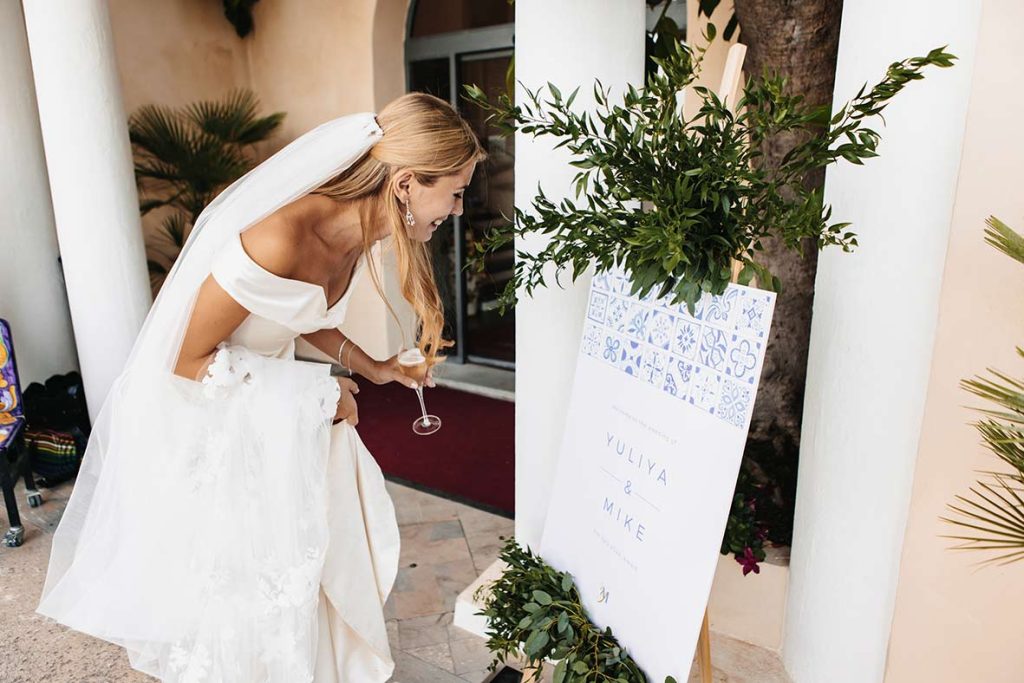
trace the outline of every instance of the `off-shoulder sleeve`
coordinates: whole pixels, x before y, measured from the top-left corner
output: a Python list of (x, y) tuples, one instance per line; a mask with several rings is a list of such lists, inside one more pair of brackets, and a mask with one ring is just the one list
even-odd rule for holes
[(315, 330), (323, 317), (326, 304), (322, 288), (314, 284), (282, 277), (265, 269), (251, 258), (244, 250), (239, 236), (235, 235), (226, 241), (216, 254), (211, 265), (211, 274), (220, 286), (234, 299), (252, 314), (277, 322), (300, 333)]

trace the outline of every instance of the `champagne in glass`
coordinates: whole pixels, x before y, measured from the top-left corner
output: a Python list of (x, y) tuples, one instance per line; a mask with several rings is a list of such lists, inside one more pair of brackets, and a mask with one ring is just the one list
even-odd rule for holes
[(413, 422), (413, 432), (419, 435), (427, 435), (436, 432), (441, 426), (441, 420), (436, 416), (427, 414), (423, 397), (423, 387), (429, 365), (425, 357), (419, 349), (415, 347), (401, 352), (398, 357), (398, 364), (403, 374), (416, 382), (416, 393), (420, 404), (422, 415)]

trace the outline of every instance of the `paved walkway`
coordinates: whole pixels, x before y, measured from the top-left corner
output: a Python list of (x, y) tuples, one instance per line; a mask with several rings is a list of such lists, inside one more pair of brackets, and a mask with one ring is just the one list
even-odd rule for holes
[[(505, 540), (514, 533), (514, 521), (389, 481), (387, 487), (395, 504), (402, 540), (399, 571), (385, 610), (396, 670), (392, 683), (480, 683), (488, 676), (487, 667), (492, 658), (484, 639), (452, 625), (455, 598), (495, 560)], [(74, 683), (146, 682), (155, 680), (130, 668), (123, 648), (49, 622), (34, 612), (44, 580), (53, 532), (70, 495), (72, 481), (43, 491), (44, 505), (35, 509), (26, 506), (22, 482), (16, 489), (25, 528), (25, 543), (19, 548), (0, 547), (0, 641), (5, 649), (0, 661), (0, 681), (7, 683)], [(714, 683), (789, 683), (775, 654), (753, 646), (713, 634)], [(0, 514), (0, 530), (7, 530), (6, 515)], [(550, 681), (551, 667), (546, 668), (544, 679)], [(689, 680), (699, 681), (695, 667)]]

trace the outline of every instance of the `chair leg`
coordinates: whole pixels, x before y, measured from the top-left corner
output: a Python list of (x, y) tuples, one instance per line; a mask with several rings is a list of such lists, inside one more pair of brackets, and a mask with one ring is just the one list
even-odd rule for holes
[(43, 501), (41, 494), (37, 489), (36, 483), (32, 471), (32, 459), (34, 444), (27, 447), (27, 453), (24, 465), (24, 479), (26, 486), (26, 496), (30, 507), (39, 507)]
[(23, 544), (24, 532), (18, 511), (11, 476), (11, 467), (7, 460), (7, 453), (0, 453), (0, 483), (11, 527), (4, 535), (3, 542), (6, 547), (16, 547)]

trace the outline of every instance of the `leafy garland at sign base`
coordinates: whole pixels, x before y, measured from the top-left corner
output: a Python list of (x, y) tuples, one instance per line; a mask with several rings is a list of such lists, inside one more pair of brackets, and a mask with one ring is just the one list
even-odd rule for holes
[[(735, 112), (707, 88), (695, 86), (690, 89), (702, 101), (697, 115), (687, 120), (678, 109), (677, 94), (696, 80), (706, 48), (694, 51), (676, 39), (667, 58), (654, 58), (661, 71), (648, 76), (642, 91), (629, 86), (620, 105), (609, 102), (609, 90), (595, 82), (596, 113), (572, 111), (578, 87), (565, 99), (555, 84), (547, 83), (549, 100), (523, 86), (528, 99), (519, 107), (504, 93), (493, 104), (479, 87), (466, 84), (464, 97), (490, 113), (487, 120), (506, 136), (518, 131), (536, 136), (553, 136), (576, 157), (570, 164), (580, 169), (572, 181), (576, 199), (550, 200), (540, 186), (530, 213), (516, 207), (509, 223), (492, 228), (474, 247), (469, 264), (480, 271), (486, 256), (529, 234), (547, 235), (546, 246), (535, 254), (517, 249), (514, 272), (498, 300), (501, 313), (516, 303), (519, 289), (530, 295), (535, 287), (547, 284), (543, 272), (549, 263), (555, 267), (555, 281), (571, 265), (573, 282), (593, 263), (600, 274), (622, 265), (632, 277), (634, 296), (654, 291), (693, 311), (703, 292), (720, 295), (731, 281), (733, 260), (743, 263), (738, 281), (748, 285), (755, 276), (763, 287), (779, 291), (782, 283), (757, 258), (764, 238), (777, 235), (788, 248), (802, 253), (804, 238), (812, 238), (819, 249), (834, 244), (850, 252), (858, 243), (845, 222), (829, 223), (832, 208), (823, 205), (821, 190), (804, 187), (807, 175), (843, 159), (858, 164), (874, 155), (881, 136), (865, 124), (911, 81), (921, 79), (924, 66), (950, 67), (955, 57), (938, 47), (925, 55), (890, 64), (883, 80), (865, 93), (866, 85), (831, 117), (828, 106), (812, 107), (785, 91), (786, 80), (774, 74), (748, 80)], [(757, 165), (762, 143), (784, 131), (806, 135), (773, 169)], [(706, 45), (715, 37), (715, 26), (708, 24)]]
[[(530, 667), (536, 667), (538, 681), (546, 657), (557, 661), (553, 674), (553, 683), (607, 682), (612, 683), (647, 683), (647, 677), (616, 641), (609, 626), (600, 631), (587, 617), (571, 575), (554, 569), (528, 548), (522, 548), (513, 537), (507, 540), (498, 557), (507, 567), (501, 577), (478, 588), (474, 593), (474, 601), (483, 600), (484, 609), (475, 613), (488, 618), (487, 648), (497, 655), (487, 669), (492, 671), (512, 654), (522, 651)], [(667, 676), (664, 683), (677, 683), (675, 677)]]

